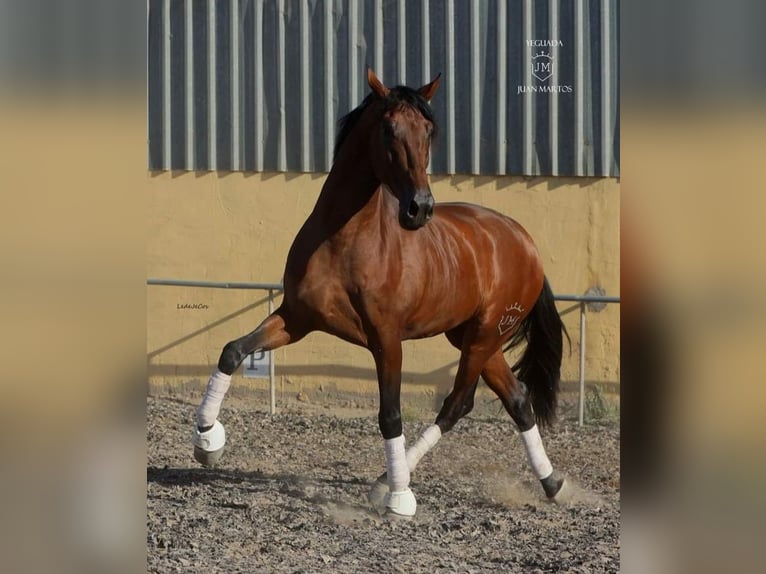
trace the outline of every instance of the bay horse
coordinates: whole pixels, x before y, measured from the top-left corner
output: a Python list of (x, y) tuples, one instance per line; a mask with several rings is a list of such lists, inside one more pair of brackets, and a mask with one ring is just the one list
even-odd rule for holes
[[(436, 124), (429, 102), (438, 88), (440, 76), (420, 88), (387, 87), (368, 69), (369, 95), (339, 122), (333, 165), (314, 208), (290, 247), (283, 278), (284, 294), (282, 305), (252, 332), (225, 345), (197, 412), (193, 438), (196, 459), (207, 466), (217, 462), (225, 443), (225, 431), (217, 416), (232, 375), (249, 353), (295, 343), (314, 330), (323, 331), (370, 350), (375, 361), (379, 390), (379, 428), (385, 443), (386, 472), (374, 482), (368, 498), (378, 512), (408, 517), (416, 513), (416, 499), (409, 487), (410, 476), (425, 453), (472, 408), (479, 377), (494, 391), (519, 429), (530, 465), (548, 498), (554, 499), (565, 481), (555, 476), (537, 428), (554, 420), (558, 391), (564, 329), (537, 250), (529, 234), (515, 221), (487, 208), (461, 203), (435, 205), (426, 171)], [(402, 341), (443, 334), (461, 353), (454, 385), (435, 420), (408, 450), (403, 436), (400, 404)], [(525, 352), (511, 368), (502, 353), (526, 341)]]

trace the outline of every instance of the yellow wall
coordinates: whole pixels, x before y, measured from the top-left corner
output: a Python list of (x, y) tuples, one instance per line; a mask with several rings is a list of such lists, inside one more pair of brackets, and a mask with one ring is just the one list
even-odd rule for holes
[[(279, 282), (290, 243), (313, 206), (325, 178), (324, 174), (161, 173), (147, 175), (148, 221), (147, 275), (151, 277), (224, 281)], [(530, 231), (540, 250), (555, 293), (580, 293), (598, 284), (610, 295), (619, 295), (619, 181), (613, 179), (443, 176), (430, 178), (436, 201), (464, 201), (482, 204), (515, 217)], [(156, 286), (147, 288), (148, 370), (151, 388), (156, 392), (183, 393), (202, 389), (225, 343), (253, 329), (267, 314), (266, 293), (254, 291), (197, 289)], [(364, 394), (374, 396), (377, 390), (372, 359), (368, 352), (318, 332), (296, 344), (275, 351), (278, 395), (295, 396), (299, 391), (317, 400)], [(443, 337), (404, 343), (403, 392), (438, 403), (451, 387), (458, 355)], [(619, 383), (619, 305), (610, 305), (604, 312), (588, 314), (586, 378), (591, 382)], [(572, 355), (565, 358), (563, 380), (577, 380), (579, 318), (576, 304), (558, 304), (573, 340)], [(267, 389), (267, 381), (234, 377), (233, 392)], [(206, 306), (200, 309), (178, 309), (185, 303)]]

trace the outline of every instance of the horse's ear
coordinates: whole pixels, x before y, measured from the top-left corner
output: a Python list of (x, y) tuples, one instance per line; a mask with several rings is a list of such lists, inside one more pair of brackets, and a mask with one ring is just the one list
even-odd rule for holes
[(368, 84), (374, 93), (380, 97), (384, 98), (388, 95), (390, 91), (379, 79), (371, 68), (367, 68), (367, 76)]
[(434, 95), (439, 85), (441, 73), (439, 73), (434, 80), (427, 84), (421, 87), (418, 92), (426, 101), (430, 101)]

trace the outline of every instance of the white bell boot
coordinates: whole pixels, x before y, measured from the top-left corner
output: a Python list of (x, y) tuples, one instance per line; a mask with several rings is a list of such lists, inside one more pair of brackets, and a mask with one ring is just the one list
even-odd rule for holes
[(219, 461), (223, 453), (225, 442), (226, 442), (224, 426), (216, 419), (211, 429), (204, 432), (200, 432), (198, 426), (195, 424), (192, 436), (192, 442), (194, 446), (194, 458), (201, 464), (206, 467), (212, 467)]
[(387, 513), (402, 517), (411, 517), (415, 515), (417, 507), (415, 496), (408, 487), (406, 490), (397, 492), (388, 492), (385, 496), (385, 507)]

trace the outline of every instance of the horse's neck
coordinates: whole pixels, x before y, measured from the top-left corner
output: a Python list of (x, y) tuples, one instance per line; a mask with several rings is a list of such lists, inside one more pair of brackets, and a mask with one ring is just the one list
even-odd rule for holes
[(344, 146), (347, 153), (340, 154), (331, 171), (323, 187), (311, 217), (329, 233), (333, 234), (349, 224), (357, 214), (372, 207), (379, 199), (375, 196), (380, 184), (375, 176), (365, 148), (355, 148), (350, 145), (355, 142), (348, 142), (350, 146)]
[(350, 235), (355, 235), (361, 227), (366, 234), (373, 235), (378, 231), (385, 234), (384, 228), (390, 221), (396, 221), (396, 201), (389, 193), (384, 191), (374, 172), (370, 155), (370, 136), (376, 118), (375, 113), (368, 113), (364, 115), (338, 151), (337, 157), (325, 183), (310, 218), (310, 227), (326, 239), (334, 237), (344, 240)]

